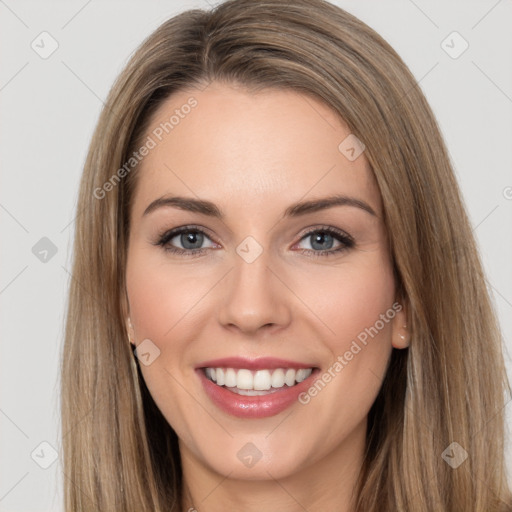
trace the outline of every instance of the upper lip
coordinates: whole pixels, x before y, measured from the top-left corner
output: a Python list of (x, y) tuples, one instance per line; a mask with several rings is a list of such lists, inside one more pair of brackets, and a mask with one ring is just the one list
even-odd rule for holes
[(196, 366), (196, 369), (203, 368), (229, 368), (240, 369), (259, 370), (266, 369), (289, 368), (306, 369), (315, 367), (313, 364), (305, 363), (277, 358), (271, 357), (245, 358), (240, 357), (227, 357), (206, 361), (201, 363)]

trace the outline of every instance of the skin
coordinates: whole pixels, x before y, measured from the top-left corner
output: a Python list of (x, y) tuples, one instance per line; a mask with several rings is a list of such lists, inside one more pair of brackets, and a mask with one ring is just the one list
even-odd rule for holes
[[(229, 510), (260, 511), (351, 511), (353, 506), (351, 495), (363, 457), (367, 414), (380, 389), (392, 348), (408, 347), (405, 305), (307, 405), (297, 403), (274, 417), (242, 420), (222, 412), (204, 392), (194, 369), (201, 361), (228, 356), (271, 356), (308, 363), (325, 371), (347, 350), (360, 332), (371, 326), (397, 301), (379, 190), (364, 154), (350, 162), (337, 147), (351, 132), (332, 110), (316, 99), (288, 90), (267, 90), (254, 93), (231, 84), (212, 82), (205, 90), (182, 90), (167, 99), (152, 118), (147, 135), (193, 96), (199, 104), (141, 161), (131, 214), (131, 224), (126, 275), (129, 312), (127, 327), (132, 344), (149, 338), (161, 353), (149, 366), (141, 365), (142, 374), (154, 400), (179, 437), (186, 496), (182, 509), (213, 512)], [(169, 253), (156, 244), (163, 232), (189, 224), (205, 229), (204, 253), (193, 257)], [(337, 192), (369, 203), (376, 216), (354, 206), (339, 206), (283, 220), (283, 211), (293, 202), (324, 197)], [(167, 206), (142, 215), (149, 203), (167, 194), (212, 200), (225, 214), (224, 220)], [(336, 228), (353, 236), (355, 246), (338, 253), (315, 257), (311, 231), (327, 226)], [(235, 252), (238, 245), (250, 234), (264, 250), (256, 260), (249, 264)], [(261, 459), (249, 469), (238, 459), (237, 452), (249, 441), (262, 453)], [(169, 244), (192, 252), (185, 238), (176, 235)], [(324, 241), (321, 247), (331, 251), (343, 244), (336, 239)]]

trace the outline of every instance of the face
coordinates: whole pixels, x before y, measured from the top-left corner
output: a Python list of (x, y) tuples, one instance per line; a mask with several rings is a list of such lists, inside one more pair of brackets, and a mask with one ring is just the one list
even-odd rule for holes
[[(178, 436), (183, 462), (239, 479), (282, 478), (335, 459), (356, 460), (363, 447), (367, 415), (381, 385), (393, 347), (406, 347), (405, 310), (397, 301), (380, 195), (368, 162), (344, 122), (322, 102), (289, 90), (267, 90), (256, 93), (214, 82), (203, 90), (179, 91), (162, 103), (147, 132), (149, 151), (137, 168), (138, 180), (131, 209), (131, 224), (126, 273), (130, 337), (138, 347), (142, 373), (153, 399)], [(336, 202), (318, 202), (337, 197)]]

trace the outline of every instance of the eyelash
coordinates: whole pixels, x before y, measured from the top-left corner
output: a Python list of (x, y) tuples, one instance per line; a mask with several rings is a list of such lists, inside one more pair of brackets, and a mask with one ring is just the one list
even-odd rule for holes
[[(188, 257), (197, 257), (207, 252), (209, 248), (195, 249), (183, 249), (177, 248), (168, 244), (171, 239), (183, 233), (200, 233), (211, 239), (205, 231), (198, 227), (193, 225), (184, 226), (167, 231), (158, 236), (158, 241), (153, 245), (161, 246), (165, 252), (181, 255)], [(352, 237), (340, 230), (330, 227), (325, 227), (321, 226), (307, 232), (300, 238), (299, 242), (315, 233), (322, 233), (331, 235), (343, 244), (336, 249), (315, 251), (311, 249), (302, 249), (298, 252), (311, 254), (314, 257), (327, 257), (344, 252), (354, 247), (355, 243)]]

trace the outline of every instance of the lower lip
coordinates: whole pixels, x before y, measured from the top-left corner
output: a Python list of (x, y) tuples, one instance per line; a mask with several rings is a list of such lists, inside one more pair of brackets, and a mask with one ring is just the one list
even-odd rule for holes
[(284, 386), (277, 391), (265, 395), (255, 396), (245, 396), (234, 393), (223, 387), (219, 386), (207, 378), (203, 369), (197, 369), (200, 378), (204, 389), (209, 398), (223, 411), (234, 416), (242, 418), (262, 418), (276, 415), (283, 411), (299, 400), (298, 396), (310, 387), (319, 369), (315, 368), (309, 377), (303, 381), (291, 387)]

